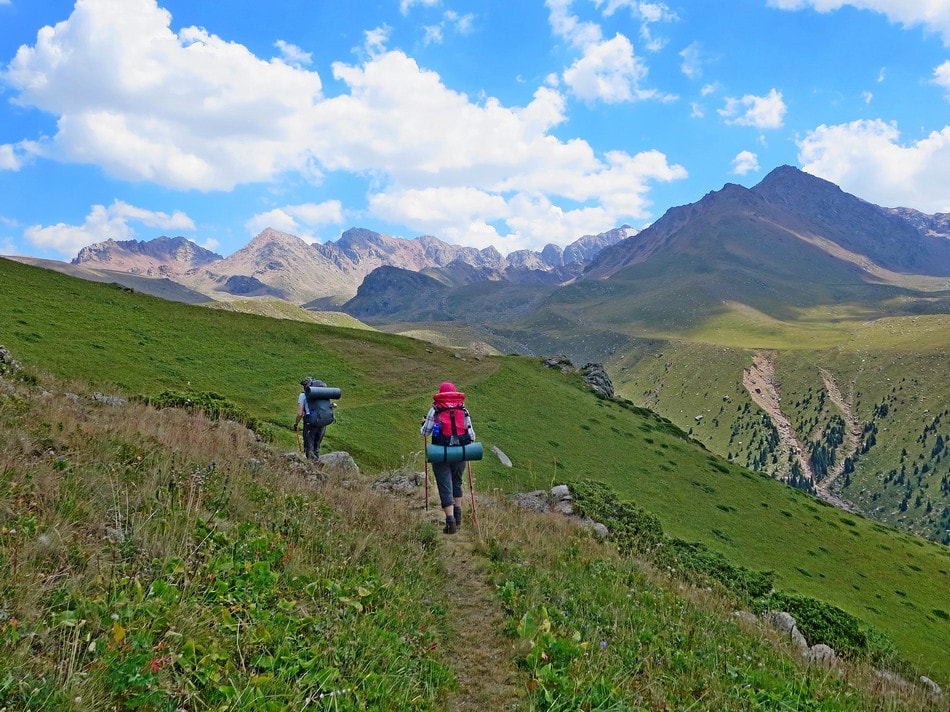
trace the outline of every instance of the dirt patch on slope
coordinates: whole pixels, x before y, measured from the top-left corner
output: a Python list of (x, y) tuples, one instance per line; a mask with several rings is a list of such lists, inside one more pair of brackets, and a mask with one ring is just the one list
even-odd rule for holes
[(802, 455), (803, 447), (790, 422), (781, 409), (781, 396), (775, 379), (774, 362), (775, 352), (762, 350), (754, 353), (752, 365), (743, 371), (743, 384), (754, 402), (767, 413), (779, 436), (779, 443), (777, 455), (779, 466), (774, 474), (781, 478), (787, 478), (791, 473), (789, 464), (794, 456), (808, 480), (815, 480), (809, 464)]
[(781, 408), (781, 395), (775, 376), (774, 361), (775, 351), (760, 350), (754, 354), (752, 365), (743, 371), (743, 384), (754, 402), (767, 413), (779, 436), (778, 460), (779, 468), (775, 475), (786, 478), (790, 473), (791, 455), (795, 458), (803, 474), (815, 487), (816, 495), (828, 503), (851, 512), (859, 512), (855, 506), (831, 492), (830, 486), (843, 471), (845, 460), (856, 451), (860, 435), (860, 427), (852, 412), (849, 399), (844, 398), (829, 372), (821, 369), (821, 374), (830, 399), (842, 414), (846, 424), (846, 438), (842, 449), (830, 474), (818, 483), (808, 459), (804, 455), (805, 447)]

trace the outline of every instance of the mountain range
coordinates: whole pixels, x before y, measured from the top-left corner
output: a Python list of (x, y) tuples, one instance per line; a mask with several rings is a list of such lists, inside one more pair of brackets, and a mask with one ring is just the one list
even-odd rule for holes
[[(331, 305), (353, 297), (365, 277), (379, 267), (394, 267), (427, 275), (453, 286), (485, 281), (525, 282), (557, 285), (578, 277), (590, 259), (602, 249), (636, 232), (625, 226), (604, 233), (582, 237), (563, 249), (551, 243), (540, 251), (520, 250), (503, 257), (495, 247), (483, 249), (452, 245), (428, 235), (409, 240), (358, 228), (347, 229), (337, 241), (309, 244), (299, 237), (268, 228), (256, 236), (250, 243), (225, 259), (182, 237), (162, 237), (147, 241), (105, 241), (83, 248), (71, 264), (77, 268), (110, 272), (120, 284), (128, 280), (124, 275), (168, 279), (213, 301), (253, 297), (275, 298), (302, 304), (321, 300)], [(130, 287), (141, 289), (144, 285), (140, 280)]]
[(941, 443), (950, 443), (950, 433), (939, 430), (950, 396), (945, 377), (950, 337), (950, 216), (874, 205), (793, 167), (781, 166), (751, 188), (728, 184), (691, 204), (672, 208), (641, 232), (625, 227), (583, 237), (563, 250), (555, 246), (509, 254), (448, 244), (428, 235), (410, 240), (353, 228), (335, 242), (311, 245), (297, 237), (268, 229), (227, 259), (182, 238), (100, 243), (84, 249), (73, 262), (42, 265), (183, 302), (227, 302), (239, 308), (280, 299), (312, 310), (344, 312), (380, 329), (458, 345), (484, 353), (561, 354), (577, 363), (604, 363), (619, 396), (664, 415), (715, 453), (883, 521), (950, 544), (950, 456)]

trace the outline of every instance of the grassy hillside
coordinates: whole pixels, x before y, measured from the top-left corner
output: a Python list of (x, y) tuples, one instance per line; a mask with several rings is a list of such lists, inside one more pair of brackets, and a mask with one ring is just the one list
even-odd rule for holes
[(600, 479), (658, 516), (666, 530), (683, 539), (701, 541), (739, 564), (760, 570), (774, 570), (781, 589), (822, 598), (889, 634), (904, 656), (937, 681), (950, 681), (946, 650), (950, 648), (950, 550), (820, 504), (809, 496), (722, 460), (692, 441), (668, 421), (623, 403), (599, 400), (575, 378), (546, 368), (534, 358), (468, 356), (423, 342), (370, 331), (334, 328), (180, 305), (0, 260), (0, 301), (13, 307), (0, 313), (0, 342), (27, 366), (63, 378), (87, 380), (93, 389), (152, 395), (164, 390), (220, 393), (260, 420), (281, 448), (295, 448), (291, 426), (299, 378), (310, 372), (343, 391), (337, 423), (328, 430), (327, 448), (347, 450), (366, 471), (404, 467), (422, 448), (417, 425), (438, 382), (449, 378), (468, 394), (477, 432), (487, 448), (500, 447), (515, 463), (509, 470), (491, 455), (476, 466), (477, 490), (508, 492), (545, 488), (564, 479)]
[[(950, 443), (947, 405), (950, 401), (950, 387), (944, 375), (950, 347), (950, 316), (932, 316), (894, 317), (836, 327), (836, 344), (831, 348), (801, 336), (794, 348), (777, 341), (769, 350), (775, 369), (774, 381), (784, 414), (789, 420), (808, 457), (825, 447), (835, 465), (849, 461), (846, 473), (836, 479), (831, 489), (877, 520), (947, 543), (950, 535), (950, 468), (944, 443)], [(609, 363), (618, 391), (638, 404), (653, 408), (688, 431), (715, 452), (754, 469), (772, 473), (787, 472), (789, 463), (775, 457), (777, 434), (766, 413), (754, 403), (743, 383), (743, 371), (751, 367), (757, 348), (684, 340), (634, 340)], [(853, 446), (830, 437), (849, 414), (858, 430)], [(837, 389), (844, 404), (836, 404), (829, 395), (829, 384)]]
[(0, 709), (53, 712), (89, 710), (499, 710), (651, 709), (732, 710), (790, 709), (846, 712), (926, 710), (941, 702), (924, 687), (883, 678), (863, 664), (840, 663), (833, 675), (822, 666), (807, 666), (779, 634), (731, 615), (732, 601), (643, 566), (565, 518), (527, 513), (481, 496), (476, 527), (468, 512), (461, 534), (449, 538), (438, 533), (435, 513), (422, 510), (418, 489), (408, 497), (377, 492), (372, 480), (411, 474), (411, 469), (322, 477), (233, 422), (210, 421), (200, 413), (96, 400), (84, 385), (22, 372), (0, 374), (0, 564), (14, 575), (0, 579)]

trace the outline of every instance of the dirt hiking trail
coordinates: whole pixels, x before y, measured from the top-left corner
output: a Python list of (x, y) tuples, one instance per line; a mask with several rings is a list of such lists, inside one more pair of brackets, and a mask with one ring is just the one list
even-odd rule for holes
[[(444, 703), (446, 712), (503, 712), (527, 708), (526, 690), (514, 662), (515, 651), (512, 641), (503, 634), (504, 620), (500, 605), (492, 586), (478, 566), (478, 556), (475, 550), (478, 534), (471, 516), (471, 507), (465, 506), (462, 527), (455, 535), (439, 534), (438, 555), (442, 556), (445, 572), (444, 588), (439, 596), (446, 607), (451, 635), (445, 644), (446, 659), (452, 667), (459, 684), (459, 691)], [(444, 520), (440, 508), (430, 506), (429, 511), (420, 512), (424, 520), (437, 523), (440, 529)]]

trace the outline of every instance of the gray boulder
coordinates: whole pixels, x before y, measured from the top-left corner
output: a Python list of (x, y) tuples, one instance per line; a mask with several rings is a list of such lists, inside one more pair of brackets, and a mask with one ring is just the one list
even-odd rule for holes
[(526, 493), (518, 493), (512, 496), (511, 500), (514, 505), (522, 509), (535, 512), (543, 512), (548, 511), (548, 504), (547, 493), (542, 490), (538, 490)]
[(323, 453), (315, 464), (323, 473), (330, 475), (358, 475), (360, 471), (352, 457), (345, 451)]
[(798, 647), (804, 650), (808, 648), (808, 644), (804, 637), (797, 628), (797, 624), (793, 616), (786, 612), (772, 612), (767, 617), (768, 623), (779, 632), (785, 635)]
[(607, 374), (602, 363), (587, 363), (581, 370), (585, 382), (597, 393), (609, 399), (614, 399), (614, 388), (611, 380)]
[(816, 644), (805, 651), (803, 655), (808, 662), (826, 667), (833, 667), (837, 658), (836, 652), (829, 646), (825, 644)]

